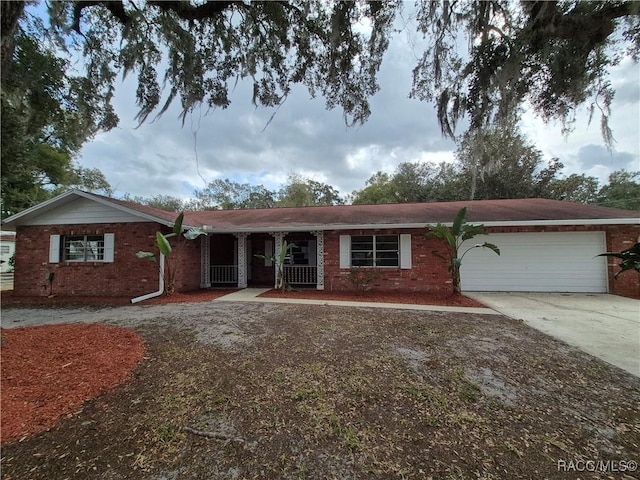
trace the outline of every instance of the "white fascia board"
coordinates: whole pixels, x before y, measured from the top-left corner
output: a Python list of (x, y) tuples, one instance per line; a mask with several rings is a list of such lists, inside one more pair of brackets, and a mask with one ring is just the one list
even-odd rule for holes
[[(129, 208), (96, 196), (86, 192), (78, 190), (70, 190), (66, 192), (46, 201), (27, 209), (4, 220), (2, 224), (12, 227), (16, 221), (40, 211), (43, 213), (53, 209), (70, 201), (72, 196), (77, 197), (81, 197), (103, 204), (120, 211), (157, 223), (172, 227), (173, 223), (157, 217), (137, 211), (137, 210)], [(191, 226), (184, 226), (187, 228), (191, 228)]]
[[(208, 233), (266, 233), (286, 231), (289, 232), (298, 232), (338, 230), (364, 230), (387, 229), (421, 229), (426, 228), (427, 223), (407, 223), (405, 224), (330, 224), (322, 225), (267, 227), (217, 228), (213, 226), (207, 225), (203, 227)], [(470, 222), (472, 224), (481, 224), (488, 227), (531, 226), (568, 226), (611, 225), (640, 225), (640, 218), (619, 218), (617, 219), (586, 219), (552, 220), (514, 221)], [(453, 222), (447, 222), (443, 225), (451, 226)]]
[[(89, 193), (81, 191), (75, 192), (80, 196), (92, 200), (110, 207), (135, 216), (171, 227), (173, 227), (173, 222), (168, 221), (164, 219), (148, 214), (139, 211), (131, 208), (126, 207), (110, 201), (106, 199), (94, 196)], [(192, 227), (184, 224), (183, 228), (190, 228)]]
[(40, 210), (47, 211), (53, 208), (55, 208), (56, 204), (62, 204), (67, 203), (66, 199), (71, 196), (75, 195), (79, 192), (75, 190), (71, 190), (52, 198), (4, 219), (1, 224), (12, 226), (11, 224), (22, 218)]

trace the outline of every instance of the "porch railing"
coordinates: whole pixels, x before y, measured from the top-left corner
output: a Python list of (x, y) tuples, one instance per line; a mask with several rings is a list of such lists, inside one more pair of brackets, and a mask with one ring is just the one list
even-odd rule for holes
[(308, 266), (286, 265), (283, 268), (284, 277), (287, 283), (292, 284), (317, 284), (317, 266)]
[(238, 269), (237, 265), (211, 265), (210, 279), (212, 284), (218, 284), (237, 283), (238, 279)]

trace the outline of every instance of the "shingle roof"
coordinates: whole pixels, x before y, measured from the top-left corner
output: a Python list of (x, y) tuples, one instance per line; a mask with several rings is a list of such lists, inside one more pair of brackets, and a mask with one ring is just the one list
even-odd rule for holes
[[(189, 226), (207, 226), (208, 231), (219, 232), (297, 231), (323, 229), (382, 228), (386, 227), (407, 228), (423, 227), (427, 224), (451, 222), (461, 208), (468, 207), (467, 221), (489, 225), (522, 224), (565, 224), (569, 225), (590, 224), (640, 224), (640, 212), (545, 199), (513, 199), (509, 200), (492, 200), (428, 203), (332, 206), (236, 210), (217, 210), (185, 213), (184, 225)], [(140, 214), (144, 219), (170, 225), (176, 220), (177, 213), (99, 195), (78, 191), (71, 191), (42, 204), (7, 219), (10, 224), (69, 201), (75, 196), (90, 198), (102, 203), (111, 203), (117, 208)]]
[(350, 228), (384, 226), (423, 226), (429, 223), (450, 223), (461, 208), (468, 207), (468, 221), (476, 223), (495, 224), (517, 222), (527, 222), (556, 223), (566, 221), (573, 224), (589, 221), (601, 220), (604, 224), (608, 219), (621, 221), (615, 223), (639, 223), (640, 212), (544, 199), (518, 199), (516, 200), (494, 200), (407, 204), (363, 205), (239, 210), (223, 210), (199, 212), (186, 212), (184, 222), (193, 225), (208, 225), (214, 231), (294, 230), (313, 228)]

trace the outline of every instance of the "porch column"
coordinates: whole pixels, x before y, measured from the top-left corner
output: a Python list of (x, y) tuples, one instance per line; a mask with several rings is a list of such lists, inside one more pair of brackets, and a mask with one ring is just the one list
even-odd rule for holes
[(274, 255), (275, 263), (274, 261), (275, 269), (275, 288), (278, 288), (279, 284), (279, 275), (282, 270), (282, 266), (280, 263), (280, 254), (282, 249), (284, 238), (288, 232), (272, 232), (271, 234), (275, 240), (274, 251)]
[(316, 236), (316, 259), (317, 277), (316, 281), (317, 285), (317, 290), (324, 290), (324, 231), (312, 231), (311, 233)]
[(246, 247), (248, 233), (235, 233), (234, 235), (237, 239), (237, 257), (238, 279), (238, 288), (247, 288), (247, 270)]
[(206, 234), (201, 236), (201, 277), (200, 288), (207, 288), (211, 287), (210, 272), (211, 269), (210, 264), (210, 235)]

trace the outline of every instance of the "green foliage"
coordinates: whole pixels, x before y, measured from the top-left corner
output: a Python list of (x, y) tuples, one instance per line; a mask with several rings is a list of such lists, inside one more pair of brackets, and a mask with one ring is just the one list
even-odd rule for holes
[(621, 55), (630, 54), (637, 60), (640, 47), (638, 4), (630, 1), (577, 2), (511, 2), (506, 0), (479, 2), (421, 2), (418, 13), (418, 28), (426, 37), (427, 44), (423, 55), (414, 71), (412, 96), (437, 103), (438, 119), (444, 134), (452, 136), (457, 123), (464, 117), (468, 118), (471, 131), (478, 131), (492, 124), (506, 125), (520, 116), (522, 106), (526, 101), (545, 120), (561, 119), (566, 130), (571, 128), (572, 113), (577, 106), (591, 101), (590, 111), (600, 110), (603, 137), (608, 144), (613, 142), (607, 123), (613, 90), (607, 77), (608, 69), (619, 62)]
[(192, 204), (193, 210), (211, 210), (220, 209), (224, 210), (252, 208), (271, 208), (274, 204), (274, 193), (268, 190), (263, 185), (255, 186), (246, 183), (242, 184), (226, 179), (217, 179), (212, 181), (202, 190), (197, 190), (194, 192), (195, 198)]
[[(165, 265), (166, 269), (164, 277), (166, 295), (173, 294), (175, 287), (175, 280), (176, 274), (181, 264), (180, 259), (182, 250), (186, 241), (194, 240), (201, 235), (205, 235), (208, 233), (200, 228), (192, 227), (186, 230), (183, 226), (184, 212), (180, 212), (172, 226), (172, 232), (168, 234), (164, 234), (160, 231), (156, 232), (156, 246), (161, 255), (165, 256)], [(156, 261), (155, 253), (143, 251), (138, 251), (135, 257), (152, 261)], [(178, 237), (177, 243), (174, 249), (171, 244), (170, 237)], [(173, 251), (177, 254), (171, 255)]]
[(332, 186), (298, 175), (293, 174), (288, 176), (288, 183), (278, 192), (275, 206), (280, 207), (328, 206), (344, 204), (344, 201), (340, 196), (339, 192)]
[(305, 178), (300, 175), (289, 175), (287, 184), (281, 187), (279, 191), (272, 191), (261, 185), (256, 186), (246, 183), (242, 184), (226, 179), (217, 179), (209, 183), (205, 189), (194, 191), (195, 199), (189, 203), (191, 209), (196, 210), (264, 208), (283, 207), (294, 207), (328, 205), (339, 205), (344, 203), (337, 190), (331, 186), (311, 179)]
[(442, 163), (438, 166), (422, 162), (400, 164), (392, 175), (378, 171), (369, 179), (365, 188), (352, 194), (353, 204), (366, 204), (451, 201), (517, 198), (545, 198), (583, 203), (596, 203), (603, 206), (640, 210), (640, 172), (615, 172), (610, 175), (608, 184), (601, 187), (597, 179), (583, 174), (562, 175), (564, 164), (555, 158), (545, 163), (541, 154), (514, 126), (504, 129), (489, 129), (464, 136), (458, 145), (456, 163)]
[[(211, 107), (226, 108), (230, 103), (229, 92), (240, 78), (253, 83), (252, 102), (256, 105), (272, 107), (278, 105), (287, 97), (293, 84), (303, 84), (313, 97), (320, 94), (326, 98), (328, 108), (341, 107), (348, 124), (364, 122), (370, 113), (368, 100), (378, 89), (375, 76), (387, 46), (392, 21), (398, 6), (396, 2), (373, 3), (339, 2), (331, 5), (321, 2), (125, 2), (50, 2), (52, 31), (63, 42), (83, 51), (89, 65), (88, 77), (98, 84), (111, 85), (119, 73), (136, 75), (138, 80), (137, 97), (139, 122), (144, 122), (153, 112), (164, 113), (172, 102), (179, 99), (183, 112), (182, 119), (202, 102)], [(364, 18), (371, 22), (373, 32), (368, 36), (354, 29)]]
[[(503, 124), (519, 116), (521, 106), (527, 103), (545, 119), (561, 119), (568, 130), (575, 107), (588, 103), (589, 111), (599, 110), (604, 139), (610, 144), (613, 138), (607, 124), (613, 90), (606, 73), (625, 54), (637, 61), (640, 49), (640, 6), (630, 1), (513, 2), (509, 0), (478, 2), (416, 2), (415, 27), (406, 23), (403, 2), (331, 2), (294, 0), (286, 2), (110, 2), (49, 2), (50, 22), (49, 36), (61, 49), (85, 55), (88, 101), (111, 91), (119, 74), (137, 76), (138, 120), (143, 123), (154, 111), (162, 115), (175, 100), (181, 102), (183, 119), (199, 105), (226, 108), (230, 103), (229, 92), (240, 78), (252, 82), (251, 102), (268, 107), (279, 106), (290, 93), (294, 83), (303, 85), (312, 97), (322, 95), (328, 108), (342, 108), (347, 124), (363, 123), (370, 115), (369, 98), (379, 89), (376, 77), (392, 35), (397, 31), (394, 19), (400, 16), (406, 28), (415, 28), (424, 38), (424, 50), (413, 72), (412, 97), (436, 104), (437, 116), (443, 133), (453, 137), (456, 125), (466, 116), (473, 131), (494, 123)], [(2, 31), (12, 32), (12, 23), (8, 18)]]
[(285, 291), (290, 289), (290, 286), (286, 280), (284, 273), (284, 266), (287, 258), (291, 253), (291, 249), (296, 245), (283, 240), (282, 245), (279, 252), (274, 255), (269, 255), (255, 254), (254, 256), (261, 259), (270, 261), (274, 264), (276, 269), (275, 282), (275, 288)]
[(443, 241), (447, 250), (447, 255), (446, 257), (437, 252), (433, 252), (434, 255), (448, 262), (448, 270), (452, 278), (452, 286), (454, 294), (461, 294), (460, 279), (460, 270), (464, 256), (472, 250), (476, 248), (488, 248), (500, 256), (500, 251), (497, 246), (488, 242), (474, 245), (468, 248), (460, 255), (460, 249), (464, 241), (469, 240), (478, 235), (482, 235), (486, 233), (483, 225), (473, 225), (466, 222), (467, 209), (465, 207), (459, 211), (454, 220), (451, 227), (441, 223), (435, 224), (429, 224), (425, 226), (429, 231), (424, 238), (431, 238)]
[(179, 213), (177, 212), (192, 210), (192, 202), (186, 202), (179, 198), (168, 195), (164, 195), (160, 194), (147, 198), (140, 196), (132, 196), (126, 193), (122, 198), (122, 200), (148, 206), (162, 210)]
[(376, 269), (351, 266), (347, 279), (352, 289), (362, 295), (371, 290), (373, 286), (372, 284), (380, 277), (380, 272)]
[[(100, 97), (83, 78), (72, 76), (70, 62), (53, 51), (45, 38), (46, 32), (41, 23), (26, 16), (9, 35), (3, 27), (2, 89), (1, 94), (2, 140), (1, 162), (2, 214), (7, 216), (34, 205), (56, 194), (73, 187), (110, 194), (110, 188), (104, 177), (98, 170), (79, 167), (72, 160), (84, 142), (100, 130), (106, 130), (116, 125), (117, 119), (108, 103), (109, 97)], [(3, 17), (7, 8), (3, 6)]]
[(609, 183), (601, 188), (597, 195), (597, 202), (603, 206), (633, 210), (640, 210), (640, 171), (628, 172), (621, 170), (612, 173), (609, 177)]
[(368, 179), (364, 189), (352, 193), (352, 204), (373, 204), (452, 201), (464, 199), (461, 190), (461, 177), (458, 167), (444, 162), (436, 166), (425, 162), (405, 163), (398, 164), (393, 176), (383, 172), (378, 172)]
[(621, 270), (614, 275), (615, 280), (623, 273), (629, 271), (635, 271), (640, 274), (640, 243), (636, 243), (635, 245), (618, 253), (606, 253), (598, 255), (603, 256), (621, 259), (619, 266)]

